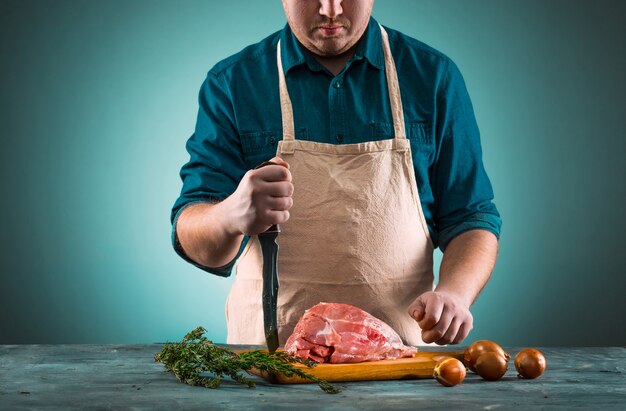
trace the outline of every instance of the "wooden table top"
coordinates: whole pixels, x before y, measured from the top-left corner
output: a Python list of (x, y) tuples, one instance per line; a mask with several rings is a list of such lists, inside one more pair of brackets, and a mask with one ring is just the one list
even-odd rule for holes
[[(182, 384), (159, 363), (153, 361), (154, 354), (162, 349), (162, 344), (140, 345), (0, 345), (0, 409), (20, 410), (33, 409), (221, 409), (294, 409), (371, 410), (404, 409), (478, 409), (485, 410), (517, 408), (522, 409), (626, 409), (626, 349), (621, 347), (575, 348), (539, 348), (547, 358), (547, 373), (535, 380), (518, 380), (512, 360), (505, 378), (496, 382), (487, 382), (470, 372), (462, 385), (450, 388), (442, 387), (434, 380), (373, 381), (340, 383), (344, 391), (333, 395), (324, 393), (314, 384), (274, 385), (254, 376), (258, 388), (250, 389), (230, 381), (224, 381), (219, 389), (210, 389)], [(507, 351), (514, 356), (520, 349), (508, 347)], [(423, 351), (442, 349), (438, 347), (423, 347)], [(465, 347), (450, 347), (451, 351)]]

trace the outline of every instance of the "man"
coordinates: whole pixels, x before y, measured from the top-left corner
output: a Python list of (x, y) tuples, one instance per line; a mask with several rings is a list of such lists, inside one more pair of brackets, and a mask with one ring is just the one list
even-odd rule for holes
[[(275, 224), (281, 224), (279, 266), (280, 287), (278, 314), (280, 342), (284, 343), (304, 311), (320, 301), (350, 303), (389, 323), (409, 345), (459, 343), (470, 333), (473, 320), (469, 308), (490, 276), (495, 263), (501, 222), (494, 204), (491, 186), (482, 164), (479, 133), (464, 82), (456, 66), (443, 54), (394, 30), (382, 28), (371, 16), (373, 0), (282, 0), (288, 23), (283, 30), (217, 64), (208, 74), (200, 92), (197, 128), (187, 144), (191, 159), (182, 169), (183, 190), (172, 211), (174, 247), (184, 259), (213, 274), (228, 276), (235, 265), (237, 274), (226, 307), (229, 343), (264, 344), (261, 298), (261, 255), (257, 235)], [(444, 252), (438, 285), (433, 291), (433, 248), (438, 245)], [(259, 164), (270, 159), (277, 164), (254, 169)]]

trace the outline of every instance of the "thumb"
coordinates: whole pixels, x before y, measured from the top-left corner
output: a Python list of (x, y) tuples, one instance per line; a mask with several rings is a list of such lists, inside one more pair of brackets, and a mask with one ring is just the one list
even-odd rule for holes
[(424, 317), (425, 313), (425, 304), (422, 299), (421, 296), (418, 296), (409, 307), (408, 311), (409, 315), (417, 321), (421, 321)]
[(285, 167), (288, 169), (290, 167), (288, 163), (281, 158), (277, 156), (276, 156), (270, 160), (268, 160), (272, 162)]

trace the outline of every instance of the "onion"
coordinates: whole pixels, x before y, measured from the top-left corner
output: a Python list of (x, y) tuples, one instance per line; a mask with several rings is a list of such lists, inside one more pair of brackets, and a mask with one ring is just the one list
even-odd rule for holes
[(510, 358), (510, 357), (498, 344), (492, 341), (486, 340), (479, 340), (470, 345), (464, 352), (464, 361), (466, 365), (471, 371), (476, 372), (475, 364), (479, 356), (484, 353), (489, 352), (495, 352), (502, 356), (507, 362)]
[(488, 381), (495, 381), (500, 379), (507, 371), (507, 361), (504, 356), (501, 355), (497, 352), (485, 352), (480, 355), (476, 361), (475, 365), (476, 371), (482, 378)]
[(538, 350), (531, 348), (526, 348), (517, 354), (514, 360), (515, 367), (518, 372), (518, 376), (521, 378), (532, 379), (539, 377), (544, 373), (546, 366), (546, 360), (544, 355)]
[(439, 383), (447, 387), (458, 385), (463, 381), (466, 375), (466, 369), (462, 362), (452, 357), (445, 357), (437, 362), (433, 371), (433, 375)]

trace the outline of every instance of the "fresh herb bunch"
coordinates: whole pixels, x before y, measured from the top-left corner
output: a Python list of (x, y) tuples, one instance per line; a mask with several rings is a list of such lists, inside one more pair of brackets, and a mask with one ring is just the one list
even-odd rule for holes
[[(224, 375), (251, 388), (256, 386), (253, 380), (245, 377), (242, 373), (244, 371), (250, 374), (249, 370), (253, 368), (270, 373), (280, 373), (288, 377), (296, 376), (317, 382), (322, 390), (328, 393), (339, 393), (341, 389), (294, 366), (293, 362), (303, 364), (310, 368), (314, 367), (316, 363), (312, 361), (293, 356), (283, 351), (279, 352), (269, 353), (259, 350), (237, 353), (229, 349), (215, 345), (203, 335), (206, 331), (203, 327), (198, 327), (186, 335), (180, 343), (166, 343), (161, 352), (155, 355), (155, 361), (160, 362), (182, 382), (191, 385), (212, 388), (218, 388)], [(203, 372), (213, 373), (212, 376), (201, 376)]]

